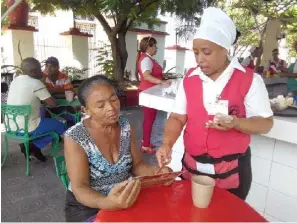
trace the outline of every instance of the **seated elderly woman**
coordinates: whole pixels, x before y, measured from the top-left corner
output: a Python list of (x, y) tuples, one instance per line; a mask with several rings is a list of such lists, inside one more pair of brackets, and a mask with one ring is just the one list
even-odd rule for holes
[(147, 164), (142, 161), (141, 156), (136, 144), (135, 130), (130, 124), (128, 120), (120, 116), (120, 102), (109, 79), (103, 76), (99, 75), (85, 80), (80, 86), (78, 92), (78, 97), (84, 111), (89, 117), (74, 126), (67, 131), (65, 135), (65, 158), (70, 182), (66, 197), (66, 201), (65, 212), (67, 221), (83, 221), (97, 214), (98, 210), (102, 209), (107, 210), (115, 210), (129, 208), (136, 200), (140, 191), (140, 184), (139, 180), (130, 180), (130, 176), (154, 175), (158, 172), (166, 173), (171, 172), (171, 168), (162, 168), (161, 172), (159, 167)]

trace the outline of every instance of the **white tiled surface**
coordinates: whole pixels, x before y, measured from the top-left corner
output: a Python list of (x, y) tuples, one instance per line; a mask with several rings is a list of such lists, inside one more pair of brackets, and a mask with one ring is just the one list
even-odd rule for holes
[(268, 193), (267, 202), (266, 206), (265, 213), (266, 214), (273, 216), (278, 219), (282, 221), (291, 222), (296, 222), (297, 220), (297, 199), (290, 197), (280, 193), (273, 190), (269, 190)]
[(280, 220), (274, 217), (267, 214), (264, 214), (264, 218), (270, 222), (282, 222)]
[[(264, 217), (268, 220), (273, 222), (280, 221), (284, 222), (291, 221), (297, 221), (297, 144), (294, 144), (269, 138), (262, 136), (252, 136), (252, 141), (251, 145), (252, 153), (253, 183), (247, 201), (249, 204), (257, 210), (264, 212)], [(296, 126), (296, 133), (297, 131), (297, 124)]]
[(248, 196), (246, 200), (251, 206), (258, 210), (262, 212), (265, 210), (266, 201), (267, 193), (267, 187), (260, 185), (256, 183), (252, 183), (251, 188), (251, 189)]
[[(279, 163), (284, 164), (286, 165), (297, 169), (297, 144), (293, 144), (277, 140), (275, 144), (275, 148), (274, 152), (273, 161)], [(296, 129), (295, 134), (296, 132), (296, 139), (297, 137), (297, 123), (296, 125)]]
[(295, 144), (297, 144), (296, 130), (297, 122), (297, 117), (274, 117), (274, 123), (273, 127), (269, 133), (264, 136), (271, 138), (288, 142)]
[[(282, 165), (277, 163), (273, 163), (272, 165), (271, 174), (271, 178), (269, 183), (269, 187), (274, 190), (285, 194), (295, 198), (297, 199), (297, 169), (296, 169)], [(296, 161), (297, 163), (297, 158)], [(297, 212), (296, 215), (297, 217)]]
[(252, 155), (260, 157), (268, 160), (272, 160), (273, 156), (273, 155), (275, 140), (267, 137), (260, 136), (254, 135), (256, 136), (252, 136), (251, 145)]
[(252, 165), (253, 181), (264, 186), (268, 186), (270, 174), (271, 168), (271, 161), (265, 159), (252, 155)]
[(170, 96), (163, 96), (162, 92), (164, 88), (164, 87), (160, 85), (155, 85), (157, 86), (154, 86), (141, 92), (139, 96), (139, 103), (140, 105), (148, 107), (167, 112), (171, 112), (171, 110), (174, 105), (175, 100), (174, 97)]

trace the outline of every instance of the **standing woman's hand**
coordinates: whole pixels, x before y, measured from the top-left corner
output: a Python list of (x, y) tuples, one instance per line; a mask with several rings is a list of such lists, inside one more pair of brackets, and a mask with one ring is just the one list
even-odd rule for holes
[(172, 83), (170, 80), (162, 80), (160, 84), (163, 86), (165, 86), (169, 87)]
[(220, 120), (220, 118), (217, 122), (213, 121), (210, 121), (206, 122), (206, 127), (209, 128), (213, 128), (218, 130), (227, 131), (231, 129), (233, 129), (237, 127), (239, 122), (239, 120), (236, 116), (232, 116), (232, 121), (228, 121)]
[(140, 191), (141, 185), (140, 180), (133, 180), (129, 181), (125, 181), (115, 185), (109, 193), (107, 197), (106, 198), (107, 205), (109, 210), (114, 210), (125, 209), (130, 207), (134, 204), (138, 197)]
[(171, 162), (172, 156), (171, 158), (172, 154), (172, 149), (169, 147), (165, 145), (161, 145), (161, 146), (158, 150), (156, 154), (156, 156), (158, 163), (159, 167), (161, 168), (167, 165)]

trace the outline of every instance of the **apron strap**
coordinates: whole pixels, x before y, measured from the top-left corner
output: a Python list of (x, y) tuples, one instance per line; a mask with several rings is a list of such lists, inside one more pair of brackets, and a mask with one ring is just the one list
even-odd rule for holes
[[(198, 162), (204, 163), (215, 164), (219, 163), (223, 161), (229, 162), (240, 158), (241, 157), (251, 153), (250, 148), (249, 146), (245, 153), (241, 154), (234, 154), (225, 156), (218, 158), (214, 158), (208, 155), (209, 154), (204, 154), (200, 156), (192, 156), (192, 158), (196, 160)], [(239, 169), (238, 166), (231, 170), (227, 172), (218, 174), (208, 174), (200, 172), (198, 170), (190, 168), (184, 160), (185, 154), (183, 155), (182, 162), (183, 166), (189, 173), (197, 175), (201, 175), (208, 176), (214, 179), (224, 179), (234, 174), (238, 173)]]
[(212, 157), (208, 154), (207, 153), (202, 155), (197, 156), (193, 156), (191, 155), (193, 159), (197, 161), (197, 162), (204, 163), (216, 164), (221, 162), (223, 161), (230, 162), (234, 160), (239, 159), (241, 157), (246, 155), (250, 149), (250, 147), (249, 146), (245, 153), (240, 153), (234, 154), (223, 156), (219, 158), (216, 158)]

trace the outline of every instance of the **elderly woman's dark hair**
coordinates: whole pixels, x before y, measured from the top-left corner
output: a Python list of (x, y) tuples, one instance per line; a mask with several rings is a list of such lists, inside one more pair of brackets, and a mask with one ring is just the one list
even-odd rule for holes
[(87, 79), (82, 82), (78, 89), (78, 98), (82, 106), (86, 107), (86, 103), (88, 95), (89, 95), (92, 88), (95, 84), (104, 84), (110, 86), (114, 89), (115, 88), (113, 83), (112, 80), (107, 77), (103, 75), (96, 75)]

